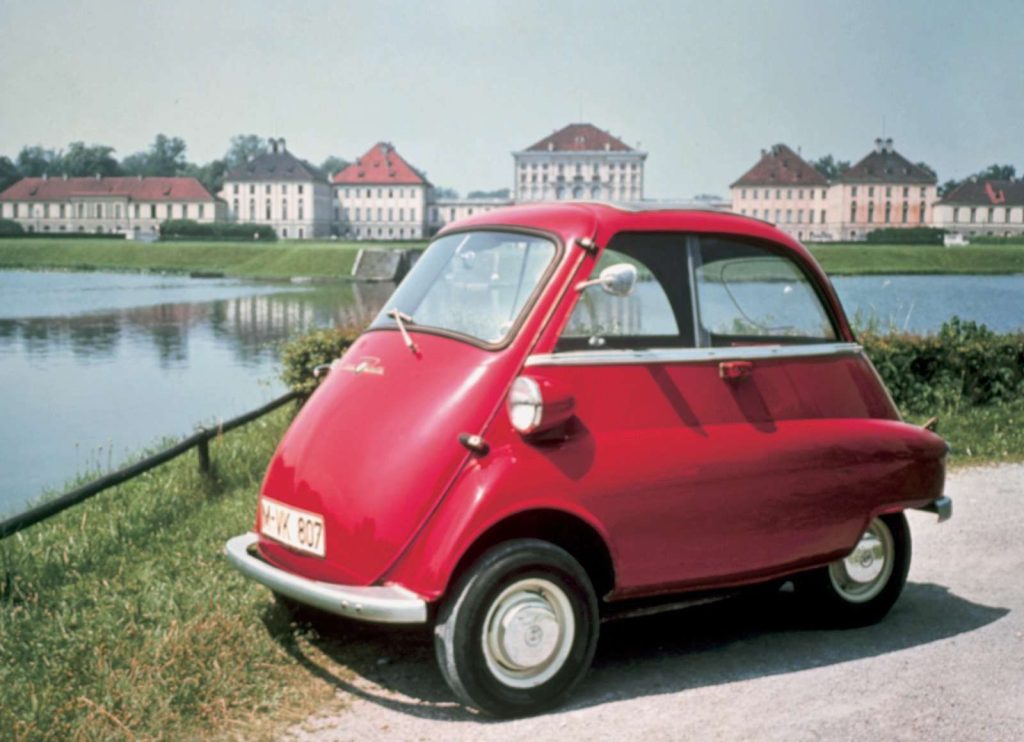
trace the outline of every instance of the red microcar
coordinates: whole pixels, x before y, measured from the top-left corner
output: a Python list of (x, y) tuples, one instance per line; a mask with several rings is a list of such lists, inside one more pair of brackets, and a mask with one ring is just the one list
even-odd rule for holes
[(469, 218), (439, 234), (365, 333), (344, 353), (298, 415), (271, 461), (259, 499), (254, 531), (229, 540), (225, 549), (233, 566), (285, 598), (349, 618), (386, 623), (433, 624), (439, 669), (461, 701), (500, 717), (534, 713), (563, 701), (591, 664), (602, 618), (655, 604), (678, 605), (736, 592), (740, 587), (789, 582), (835, 624), (856, 625), (880, 620), (903, 590), (912, 550), (904, 509), (924, 509), (949, 518), (952, 503), (943, 494), (946, 442), (928, 430), (904, 423), (872, 365), (855, 341), (831, 283), (805, 248), (767, 223), (726, 213), (678, 210), (639, 211), (574, 202), (510, 208)]

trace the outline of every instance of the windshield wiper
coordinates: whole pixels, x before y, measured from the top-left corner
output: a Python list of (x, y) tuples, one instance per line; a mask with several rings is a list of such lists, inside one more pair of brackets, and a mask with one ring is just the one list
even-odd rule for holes
[(405, 323), (414, 324), (414, 319), (410, 316), (401, 312), (398, 308), (393, 308), (387, 312), (387, 316), (393, 318), (400, 332), (405, 343), (412, 353), (415, 354), (419, 351), (416, 344), (406, 330)]

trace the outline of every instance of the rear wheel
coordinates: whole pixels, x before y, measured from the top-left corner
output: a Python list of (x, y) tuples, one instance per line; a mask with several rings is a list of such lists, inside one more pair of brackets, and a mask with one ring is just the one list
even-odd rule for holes
[(852, 552), (844, 558), (806, 574), (797, 580), (797, 588), (813, 600), (825, 619), (834, 624), (844, 626), (862, 626), (877, 622), (886, 615), (900, 595), (905, 583), (911, 558), (911, 538), (905, 516), (901, 513), (877, 517), (871, 521)]
[(559, 705), (589, 669), (596, 645), (599, 627), (596, 596), (586, 572), (572, 556), (559, 547), (540, 540), (522, 539), (502, 543), (484, 554), (459, 582), (441, 605), (435, 628), (435, 648), (442, 675), (462, 702), (493, 715), (505, 717), (531, 714)]

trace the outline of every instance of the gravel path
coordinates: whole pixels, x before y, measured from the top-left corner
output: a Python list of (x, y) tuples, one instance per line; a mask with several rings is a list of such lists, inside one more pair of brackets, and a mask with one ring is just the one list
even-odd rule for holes
[(324, 650), (355, 671), (354, 681), (335, 676), (309, 658), (307, 665), (334, 683), (347, 708), (340, 713), (316, 716), (287, 731), (288, 739), (373, 740), (623, 740), (866, 740), (1024, 740), (1024, 464), (960, 470), (950, 476), (946, 491), (954, 500), (954, 519), (939, 526), (931, 514), (910, 513), (915, 552), (907, 588), (891, 614), (877, 626), (845, 632), (810, 629), (794, 609), (792, 594), (729, 602), (646, 618), (604, 624), (593, 668), (564, 710), (538, 717), (501, 723), (458, 707), (434, 664), (429, 632), (344, 624)]

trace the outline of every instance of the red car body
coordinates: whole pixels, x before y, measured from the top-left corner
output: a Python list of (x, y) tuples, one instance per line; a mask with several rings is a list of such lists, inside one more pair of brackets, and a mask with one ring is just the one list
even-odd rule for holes
[[(946, 444), (932, 432), (903, 423), (878, 375), (856, 342), (830, 282), (806, 249), (767, 223), (724, 213), (695, 211), (629, 211), (602, 205), (564, 204), (512, 208), (472, 217), (439, 236), (494, 229), (544, 236), (556, 244), (554, 258), (506, 340), (489, 345), (410, 325), (370, 329), (351, 346), (301, 410), (273, 457), (260, 496), (323, 517), (324, 556), (300, 551), (263, 534), (262, 506), (245, 546), (247, 557), (282, 575), (343, 590), (336, 613), (385, 621), (425, 621), (459, 575), (487, 546), (513, 535), (547, 534), (578, 550), (606, 607), (630, 599), (724, 588), (780, 578), (835, 561), (853, 550), (873, 517), (942, 502)], [(605, 246), (622, 234), (727, 236), (764, 245), (799, 267), (823, 304), (835, 331), (833, 341), (789, 346), (762, 343), (686, 349), (657, 354), (616, 350), (558, 352), (557, 343), (578, 300), (580, 283), (592, 276)], [(525, 375), (566, 404), (566, 420), (553, 435), (526, 436), (513, 427), (506, 404), (513, 381)], [(387, 600), (414, 602), (423, 609), (398, 616), (373, 605), (375, 588)], [(253, 575), (277, 590), (284, 584)]]

